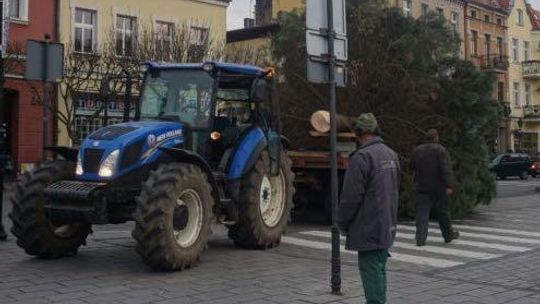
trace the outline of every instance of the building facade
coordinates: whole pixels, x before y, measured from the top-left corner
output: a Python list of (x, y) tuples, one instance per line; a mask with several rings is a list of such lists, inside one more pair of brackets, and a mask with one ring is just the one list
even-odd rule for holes
[[(142, 0), (60, 0), (59, 29), (60, 38), (71, 54), (77, 54), (83, 56), (90, 56), (101, 53), (106, 48), (112, 48), (118, 58), (132, 57), (137, 41), (141, 40), (145, 32), (152, 32), (152, 40), (149, 45), (165, 49), (170, 48), (177, 35), (186, 35), (189, 44), (195, 46), (211, 41), (216, 44), (225, 43), (226, 29), (226, 10), (231, 0), (156, 0), (152, 1)], [(93, 114), (100, 106), (98, 89), (95, 85), (73, 93), (71, 102), (75, 103), (75, 125), (78, 142), (90, 133), (102, 126), (101, 118), (95, 118)], [(121, 122), (123, 110), (123, 102), (113, 100), (109, 102), (109, 123)], [(59, 124), (58, 144), (63, 145), (70, 145), (74, 144), (73, 136), (68, 136), (66, 125)], [(66, 111), (65, 107), (60, 106), (60, 111)], [(161, 58), (161, 61), (169, 61), (169, 58)], [(186, 29), (181, 34), (178, 29)]]
[[(7, 132), (7, 148), (16, 171), (29, 167), (42, 158), (43, 145), (43, 108), (36, 96), (42, 95), (42, 87), (40, 83), (29, 83), (23, 79), (25, 62), (24, 49), (27, 39), (43, 40), (46, 33), (50, 35), (53, 42), (58, 39), (55, 23), (57, 12), (56, 0), (11, 0), (4, 5), (4, 1), (0, 1), (7, 11), (2, 15), (9, 16), (9, 25), (7, 33), (7, 56), (4, 61), (5, 75), (3, 98), (0, 102), (0, 123), (6, 124)], [(49, 140), (53, 133), (49, 131)], [(52, 140), (47, 144), (52, 144)]]
[(521, 66), (521, 70), (523, 82), (529, 84), (531, 90), (530, 95), (525, 92), (525, 101), (520, 109), (516, 109), (516, 117), (517, 121), (514, 125), (515, 131), (514, 149), (526, 151), (533, 155), (539, 156), (540, 150), (540, 12), (536, 10), (530, 5), (526, 3), (526, 16), (525, 20), (529, 30), (530, 48), (531, 53), (530, 58), (523, 58)]
[[(509, 107), (509, 97), (508, 72), (509, 66), (508, 53), (508, 33), (507, 22), (508, 12), (497, 3), (489, 0), (475, 0), (466, 2), (465, 9), (464, 40), (465, 58), (473, 63), (478, 69), (482, 70), (493, 71), (496, 76), (492, 97), (495, 100), (502, 106)], [(494, 148), (499, 152), (507, 150), (510, 145), (511, 135), (510, 119), (506, 116), (500, 123), (496, 143)]]
[[(442, 17), (447, 21), (448, 25), (460, 39), (462, 42), (465, 38), (464, 22), (465, 0), (390, 0), (391, 5), (402, 9), (405, 15), (415, 18), (419, 18), (426, 15), (432, 11)], [(463, 59), (465, 55), (465, 50), (463, 42), (460, 49), (460, 55)]]

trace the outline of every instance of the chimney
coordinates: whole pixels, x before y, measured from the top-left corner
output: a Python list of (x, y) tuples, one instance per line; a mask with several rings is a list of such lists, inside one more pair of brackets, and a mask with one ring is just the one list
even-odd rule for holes
[(255, 19), (251, 18), (244, 18), (244, 28), (251, 28), (255, 26)]

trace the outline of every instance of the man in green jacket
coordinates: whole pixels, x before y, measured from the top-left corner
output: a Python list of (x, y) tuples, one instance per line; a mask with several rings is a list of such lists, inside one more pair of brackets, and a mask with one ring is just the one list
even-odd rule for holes
[(388, 250), (392, 246), (396, 234), (399, 187), (399, 160), (397, 154), (384, 144), (383, 140), (377, 135), (378, 124), (373, 114), (367, 113), (359, 116), (354, 125), (360, 147), (352, 156), (344, 180), (339, 208), (339, 226), (341, 233), (347, 236), (345, 245), (346, 249), (358, 252), (359, 268), (367, 304), (386, 304), (386, 291), (387, 287), (386, 272), (386, 265), (389, 254)]

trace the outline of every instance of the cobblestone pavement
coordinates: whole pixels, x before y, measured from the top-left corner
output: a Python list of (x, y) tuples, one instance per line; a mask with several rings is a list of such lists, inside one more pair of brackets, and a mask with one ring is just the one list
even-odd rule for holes
[[(29, 257), (16, 245), (12, 235), (7, 242), (0, 244), (0, 303), (247, 303), (364, 303), (354, 253), (342, 252), (343, 296), (329, 295), (329, 250), (328, 227), (302, 224), (293, 225), (280, 247), (266, 251), (252, 251), (235, 248), (222, 227), (216, 226), (214, 235), (200, 263), (192, 269), (182, 272), (153, 272), (143, 265), (134, 251), (134, 241), (130, 238), (131, 224), (96, 227), (94, 234), (89, 237), (88, 246), (81, 248), (78, 256), (57, 260), (45, 260)], [(463, 237), (449, 245), (444, 244), (436, 229), (431, 229), (427, 246), (420, 250), (414, 244), (411, 222), (400, 223), (397, 242), (389, 263), (389, 303), (498, 303), (529, 304), (540, 303), (540, 194), (497, 199), (492, 205), (479, 207), (473, 215), (457, 223)], [(538, 179), (527, 184), (539, 183)]]

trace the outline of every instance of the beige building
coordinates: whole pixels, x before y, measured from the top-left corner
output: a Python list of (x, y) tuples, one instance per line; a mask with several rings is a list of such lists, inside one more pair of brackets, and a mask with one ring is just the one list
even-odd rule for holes
[[(426, 15), (430, 12), (434, 12), (447, 20), (449, 27), (459, 36), (462, 41), (464, 40), (465, 27), (464, 26), (464, 14), (465, 0), (391, 0), (390, 4), (395, 7), (400, 7), (405, 15), (415, 18), (419, 18)], [(464, 44), (462, 42), (460, 53), (461, 57), (465, 56)]]
[[(170, 49), (172, 43), (177, 35), (186, 35), (189, 45), (195, 47), (212, 41), (218, 44), (225, 42), (226, 28), (226, 10), (231, 0), (67, 0), (60, 0), (59, 21), (59, 34), (60, 40), (68, 51), (66, 55), (75, 54), (82, 56), (94, 56), (103, 52), (105, 48), (112, 48), (118, 58), (132, 58), (137, 42), (145, 32), (152, 32), (150, 45), (163, 49)], [(85, 90), (73, 93), (72, 100), (76, 105), (74, 112), (78, 140), (82, 139), (102, 125), (102, 120), (91, 116), (99, 106), (99, 95), (95, 85), (89, 85)], [(116, 123), (121, 121), (123, 101), (111, 101), (109, 109), (109, 123)], [(67, 134), (67, 128), (59, 122), (58, 127), (59, 131), (58, 140), (59, 145), (71, 145), (72, 141)], [(59, 111), (66, 113), (66, 107), (59, 101)], [(185, 29), (185, 33), (179, 33), (178, 29)], [(161, 59), (167, 62), (167, 57)]]

